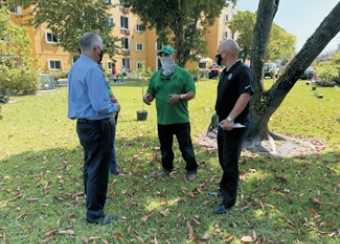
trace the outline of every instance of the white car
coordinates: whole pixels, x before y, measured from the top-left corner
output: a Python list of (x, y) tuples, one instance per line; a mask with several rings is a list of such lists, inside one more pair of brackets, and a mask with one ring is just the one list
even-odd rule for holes
[(264, 77), (277, 78), (278, 74), (278, 70), (275, 64), (276, 63), (265, 63), (263, 67), (263, 73)]

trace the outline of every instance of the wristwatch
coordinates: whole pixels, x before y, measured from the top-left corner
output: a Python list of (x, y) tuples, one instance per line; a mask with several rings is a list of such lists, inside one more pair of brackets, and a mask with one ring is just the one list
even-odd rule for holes
[(235, 120), (231, 117), (229, 116), (225, 119), (229, 122), (233, 122)]
[(184, 95), (180, 94), (180, 100), (183, 100), (184, 99)]

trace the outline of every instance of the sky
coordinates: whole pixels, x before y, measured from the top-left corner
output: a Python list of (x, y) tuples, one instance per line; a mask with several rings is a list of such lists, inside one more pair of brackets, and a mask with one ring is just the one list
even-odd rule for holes
[[(296, 53), (300, 50), (309, 37), (312, 35), (319, 25), (332, 9), (333, 9), (340, 0), (280, 0), (279, 7), (274, 20), (276, 24), (288, 32), (296, 36), (297, 38)], [(259, 0), (238, 0), (236, 7), (236, 9), (243, 11), (248, 10), (252, 12), (256, 12), (258, 6)], [(323, 51), (322, 53), (330, 52), (336, 50), (340, 44), (340, 33), (332, 39), (332, 40)]]

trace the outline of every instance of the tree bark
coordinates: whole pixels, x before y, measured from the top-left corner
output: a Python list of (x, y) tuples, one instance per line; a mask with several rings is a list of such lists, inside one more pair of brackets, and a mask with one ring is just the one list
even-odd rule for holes
[(255, 94), (251, 100), (251, 108), (250, 115), (251, 123), (247, 139), (251, 141), (259, 141), (259, 139), (267, 139), (269, 131), (268, 126), (268, 122), (271, 116), (281, 104), (286, 96), (293, 87), (301, 75), (305, 70), (322, 51), (327, 45), (337, 34), (340, 30), (340, 1), (322, 22), (311, 37), (307, 41), (303, 47), (287, 66), (283, 73), (278, 78), (278, 79), (268, 91), (263, 91), (262, 78), (263, 56), (267, 45), (270, 29), (267, 22), (273, 23), (271, 18), (275, 14), (278, 2), (274, 0), (261, 0), (259, 4), (258, 15), (254, 33), (254, 43), (253, 58), (251, 62), (251, 67), (254, 74), (254, 88)]

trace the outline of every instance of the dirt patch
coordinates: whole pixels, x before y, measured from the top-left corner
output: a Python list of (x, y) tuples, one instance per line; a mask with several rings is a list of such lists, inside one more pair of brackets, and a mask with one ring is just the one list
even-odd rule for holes
[[(260, 145), (252, 145), (248, 142), (244, 142), (244, 148), (252, 153), (256, 153), (269, 155), (282, 156), (282, 157), (289, 156), (295, 156), (306, 155), (317, 154), (321, 152), (325, 149), (326, 145), (319, 141), (312, 138), (298, 138), (287, 136), (279, 135), (279, 139), (273, 141), (265, 140), (260, 143)], [(207, 133), (203, 133), (195, 138), (196, 143), (202, 146), (213, 149), (217, 149), (216, 135), (212, 133), (208, 134)]]

